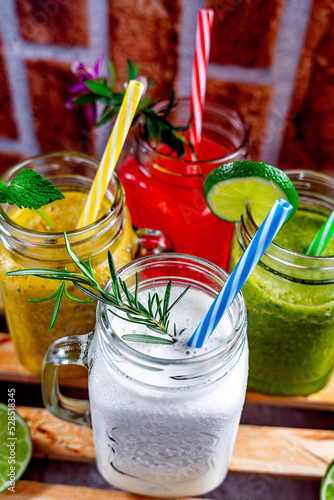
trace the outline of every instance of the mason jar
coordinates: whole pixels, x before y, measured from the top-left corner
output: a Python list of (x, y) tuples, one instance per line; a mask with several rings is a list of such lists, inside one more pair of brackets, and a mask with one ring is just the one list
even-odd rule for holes
[[(56, 299), (48, 301), (35, 303), (29, 301), (50, 296), (58, 290), (60, 282), (43, 280), (30, 276), (7, 277), (6, 273), (17, 269), (28, 268), (62, 269), (74, 270), (74, 266), (66, 251), (63, 232), (71, 218), (80, 214), (99, 163), (95, 158), (75, 153), (61, 152), (42, 155), (28, 159), (11, 168), (1, 179), (8, 185), (22, 168), (33, 169), (52, 181), (65, 195), (65, 200), (61, 200), (63, 219), (59, 221), (59, 229), (48, 231), (34, 222), (38, 214), (32, 210), (21, 210), (14, 206), (0, 203), (0, 287), (8, 328), (14, 343), (18, 359), (23, 366), (36, 375), (41, 375), (43, 358), (49, 345), (56, 339), (68, 335), (86, 332), (94, 327), (96, 304), (75, 302), (64, 296), (61, 307), (61, 313), (53, 329), (48, 331)], [(105, 209), (96, 222), (81, 229), (69, 230), (68, 235), (72, 248), (82, 260), (87, 261), (89, 254), (94, 273), (99, 283), (104, 286), (110, 277), (107, 255), (108, 249), (112, 252), (116, 268), (119, 268), (133, 259), (140, 245), (140, 253), (145, 247), (147, 238), (149, 247), (158, 250), (168, 243), (162, 235), (142, 230), (139, 238), (133, 229), (130, 216), (126, 208), (123, 189), (118, 177), (114, 174), (108, 187), (105, 199)], [(65, 290), (72, 295), (83, 298), (81, 293), (77, 294), (74, 286), (67, 286)], [(57, 206), (58, 202), (54, 202), (51, 206)]]
[[(132, 154), (128, 154), (119, 164), (118, 174), (126, 192), (127, 202), (134, 224), (139, 227), (148, 227), (160, 230), (174, 242), (175, 251), (203, 257), (227, 269), (233, 224), (221, 220), (212, 214), (207, 205), (202, 192), (203, 183), (208, 173), (219, 165), (232, 161), (249, 159), (249, 138), (248, 127), (237, 112), (217, 103), (204, 102), (202, 138), (197, 160), (188, 150), (186, 155), (180, 158), (165, 145), (147, 142), (144, 137), (142, 126), (139, 124), (135, 132), (135, 143)], [(183, 126), (188, 123), (190, 115), (190, 99), (182, 99), (170, 115), (170, 121), (176, 126)], [(156, 106), (156, 112), (162, 111), (167, 105), (166, 101)]]
[[(261, 260), (248, 279), (242, 290), (247, 305), (250, 364), (248, 386), (249, 390), (276, 395), (306, 395), (320, 390), (325, 386), (332, 374), (334, 363), (334, 240), (330, 243), (323, 255), (318, 257), (308, 256), (303, 253), (334, 208), (334, 179), (326, 175), (310, 171), (293, 170), (286, 172), (297, 190), (300, 198), (299, 207), (295, 216), (282, 229)], [(232, 270), (249, 244), (257, 229), (252, 216), (251, 207), (247, 207), (235, 231), (231, 251), (230, 271)]]
[[(248, 350), (246, 336), (246, 314), (244, 300), (240, 292), (228, 312), (225, 334), (212, 350), (202, 347), (193, 358), (187, 345), (178, 360), (168, 353), (169, 345), (165, 347), (164, 356), (155, 356), (158, 346), (149, 344), (151, 350), (140, 350), (138, 344), (125, 341), (119, 333), (127, 326), (132, 332), (134, 325), (112, 315), (107, 304), (99, 303), (97, 309), (96, 331), (86, 335), (57, 340), (49, 349), (45, 359), (43, 375), (43, 392), (45, 405), (56, 417), (90, 426), (91, 415), (94, 438), (97, 467), (104, 479), (116, 487), (138, 494), (162, 497), (174, 497), (203, 494), (217, 487), (225, 477), (235, 440), (245, 396), (248, 362)], [(187, 322), (199, 306), (197, 295), (203, 293), (212, 299), (217, 295), (227, 278), (227, 274), (219, 267), (203, 259), (181, 254), (166, 254), (143, 257), (125, 266), (117, 273), (133, 292), (137, 272), (139, 280), (139, 292), (155, 290), (159, 287), (165, 287), (170, 279), (174, 286), (184, 287), (191, 285), (192, 295), (184, 309), (183, 320)], [(88, 368), (89, 404), (60, 395), (57, 378), (59, 366), (71, 363)], [(187, 293), (178, 304), (187, 298)], [(109, 281), (107, 289), (112, 289)]]

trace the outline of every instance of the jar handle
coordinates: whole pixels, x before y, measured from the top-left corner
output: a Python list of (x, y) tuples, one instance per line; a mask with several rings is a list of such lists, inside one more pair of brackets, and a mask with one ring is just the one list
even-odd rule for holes
[(66, 421), (91, 427), (90, 409), (88, 400), (81, 400), (65, 396), (60, 392), (58, 376), (58, 367), (65, 365), (78, 365), (88, 369), (88, 362), (87, 358), (89, 347), (94, 333), (93, 331), (85, 335), (65, 337), (57, 340), (49, 347), (44, 360), (42, 379), (42, 390), (45, 407), (54, 415)]
[(171, 239), (163, 234), (161, 231), (147, 228), (134, 228), (139, 240), (138, 243), (138, 248), (136, 254), (136, 258), (146, 255), (152, 254), (156, 254), (170, 252), (174, 252), (174, 245)]

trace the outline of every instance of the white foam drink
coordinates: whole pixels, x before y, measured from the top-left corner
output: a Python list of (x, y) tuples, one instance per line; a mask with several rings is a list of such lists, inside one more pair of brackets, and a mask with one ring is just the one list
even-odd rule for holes
[[(146, 304), (148, 291), (163, 296), (168, 281), (172, 279), (171, 304), (186, 286), (191, 285), (190, 290), (172, 310), (170, 320), (170, 330), (173, 334), (173, 324), (177, 324), (176, 341), (173, 345), (159, 345), (122, 341), (123, 334), (136, 333), (156, 334), (144, 326), (131, 323), (111, 315), (106, 305), (98, 304), (97, 327), (89, 352), (89, 393), (98, 470), (108, 482), (121, 489), (139, 494), (164, 497), (190, 496), (203, 494), (217, 487), (226, 475), (236, 435), (245, 396), (248, 360), (244, 302), (240, 293), (205, 346), (200, 349), (189, 348), (187, 341), (204, 315), (226, 279), (226, 275), (220, 268), (199, 258), (174, 254), (142, 258), (126, 266), (122, 271), (122, 278), (131, 286), (137, 271), (141, 285), (139, 299)], [(184, 333), (177, 335), (185, 327)]]

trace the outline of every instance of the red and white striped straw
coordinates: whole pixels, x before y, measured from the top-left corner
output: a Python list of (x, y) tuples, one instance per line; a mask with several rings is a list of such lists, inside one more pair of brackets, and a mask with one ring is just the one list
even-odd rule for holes
[(198, 17), (194, 59), (192, 77), (190, 103), (190, 109), (194, 122), (189, 131), (190, 142), (194, 145), (196, 152), (198, 150), (201, 139), (203, 110), (205, 98), (207, 75), (207, 70), (209, 58), (211, 36), (213, 20), (213, 9), (200, 9), (198, 13)]

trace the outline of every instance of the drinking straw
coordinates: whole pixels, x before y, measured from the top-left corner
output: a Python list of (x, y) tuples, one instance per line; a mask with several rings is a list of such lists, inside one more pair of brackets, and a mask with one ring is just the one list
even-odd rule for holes
[(83, 227), (94, 222), (96, 220), (98, 212), (100, 208), (108, 185), (116, 165), (136, 111), (145, 88), (141, 82), (135, 80), (131, 80), (128, 85), (122, 104), (109, 139), (90, 190), (85, 206), (80, 218), (79, 227)]
[(272, 241), (292, 209), (292, 205), (285, 200), (277, 199), (252, 240), (231, 274), (209, 309), (205, 317), (197, 327), (194, 333), (188, 343), (189, 346), (198, 348), (203, 346), (217, 326), (225, 312), (230, 306), (244, 284)]
[(200, 9), (198, 13), (195, 48), (192, 76), (190, 103), (190, 110), (194, 120), (193, 124), (189, 130), (189, 134), (190, 140), (194, 146), (196, 152), (198, 150), (201, 139), (202, 125), (202, 121), (206, 87), (208, 62), (209, 58), (210, 46), (213, 18), (213, 10), (209, 9)]
[(307, 249), (305, 253), (306, 255), (315, 256), (320, 256), (325, 249), (334, 234), (334, 211), (333, 211), (321, 228)]

